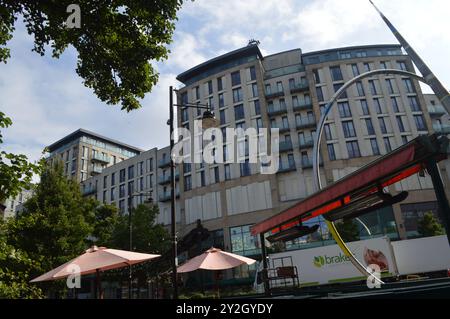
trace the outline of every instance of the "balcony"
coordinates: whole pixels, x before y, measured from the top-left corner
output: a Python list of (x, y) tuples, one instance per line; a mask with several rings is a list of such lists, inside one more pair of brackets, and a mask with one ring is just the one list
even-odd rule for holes
[(283, 107), (279, 107), (277, 108), (273, 107), (269, 107), (267, 112), (269, 117), (276, 116), (276, 115), (285, 114), (287, 111), (287, 109), (285, 105)]
[(316, 127), (317, 124), (315, 118), (313, 117), (305, 117), (296, 120), (297, 129), (303, 129)]
[(279, 91), (275, 92), (265, 92), (265, 97), (268, 101), (269, 100), (279, 97), (283, 97), (285, 95), (284, 92), (285, 91)]
[[(303, 169), (309, 169), (313, 168), (313, 162), (312, 158), (302, 158), (301, 163), (302, 170)], [(321, 158), (319, 161), (319, 165), (322, 166), (323, 166), (323, 161)]]
[(279, 131), (280, 134), (285, 133), (290, 131), (290, 129), (287, 125), (287, 127), (283, 126), (280, 127), (276, 126), (272, 126), (271, 129), (277, 129), (278, 127)]
[(286, 173), (296, 171), (296, 168), (294, 164), (291, 165), (287, 164), (283, 164), (281, 161), (277, 173)]
[(164, 168), (170, 166), (171, 162), (170, 157), (167, 157), (160, 159), (158, 163), (158, 168)]
[(94, 186), (85, 186), (87, 187), (83, 187), (82, 191), (82, 195), (85, 196), (87, 196), (95, 194), (97, 191), (96, 187)]
[(300, 93), (302, 92), (309, 91), (309, 83), (305, 82), (304, 83), (300, 83), (296, 84), (291, 87), (290, 88), (290, 92), (291, 94)]
[(447, 113), (443, 106), (439, 105), (428, 105), (428, 113), (429, 113), (431, 117), (441, 117)]
[(91, 159), (92, 162), (96, 162), (104, 164), (109, 164), (111, 160), (111, 158), (109, 156), (97, 153), (93, 155)]
[(101, 174), (103, 170), (103, 167), (99, 166), (94, 166), (91, 171), (91, 175), (93, 176)]
[[(165, 192), (163, 192), (163, 193), (159, 195), (159, 201), (162, 202), (166, 202), (171, 200), (171, 192), (169, 191)], [(176, 193), (176, 198), (179, 198), (180, 194), (178, 190)]]
[(314, 141), (313, 137), (306, 137), (302, 140), (303, 139), (300, 139), (299, 144), (299, 149), (301, 150), (311, 148), (314, 146)]
[(283, 141), (279, 143), (279, 152), (285, 152), (292, 151), (293, 149), (292, 141)]
[[(170, 174), (169, 174), (165, 176), (160, 176), (158, 179), (158, 184), (163, 185), (163, 184), (167, 184), (171, 182)], [(177, 171), (175, 174), (175, 180), (178, 180), (179, 178), (179, 174)]]
[(294, 111), (298, 111), (311, 110), (313, 109), (313, 107), (312, 103), (305, 103), (301, 104), (293, 105), (293, 107)]
[(446, 124), (443, 125), (443, 124), (434, 123), (433, 126), (433, 130), (438, 134), (446, 135), (450, 134), (450, 125)]

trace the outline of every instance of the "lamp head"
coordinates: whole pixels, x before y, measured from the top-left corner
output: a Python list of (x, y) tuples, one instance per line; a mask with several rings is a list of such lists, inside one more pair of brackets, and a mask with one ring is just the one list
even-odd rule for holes
[(207, 129), (216, 127), (220, 126), (218, 124), (217, 118), (216, 120), (214, 113), (209, 110), (207, 110), (203, 113), (202, 120), (202, 127), (203, 129)]

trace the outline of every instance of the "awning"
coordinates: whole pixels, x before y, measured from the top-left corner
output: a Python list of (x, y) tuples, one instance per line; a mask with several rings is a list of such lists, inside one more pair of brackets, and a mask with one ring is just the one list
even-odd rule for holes
[(278, 214), (251, 227), (252, 235), (269, 232), (276, 233), (288, 229), (317, 216), (330, 214), (365, 197), (372, 195), (381, 189), (396, 183), (413, 175), (424, 169), (426, 160), (433, 157), (438, 161), (445, 159), (448, 142), (446, 137), (439, 138), (435, 135), (422, 136), (397, 149), (323, 189), (317, 193), (301, 201), (290, 208)]

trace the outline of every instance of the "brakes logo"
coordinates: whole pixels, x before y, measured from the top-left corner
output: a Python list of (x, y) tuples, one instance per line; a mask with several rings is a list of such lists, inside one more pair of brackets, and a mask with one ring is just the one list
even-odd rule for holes
[(325, 255), (321, 256), (315, 256), (313, 260), (313, 263), (315, 267), (319, 268), (330, 265), (335, 265), (345, 263), (350, 261), (349, 257), (346, 256), (341, 253), (339, 255), (333, 256), (329, 256)]

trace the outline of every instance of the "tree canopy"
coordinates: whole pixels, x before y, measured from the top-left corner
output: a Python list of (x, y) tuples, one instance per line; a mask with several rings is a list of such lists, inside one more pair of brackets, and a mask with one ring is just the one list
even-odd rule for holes
[(28, 33), (34, 36), (34, 51), (41, 55), (45, 55), (47, 47), (51, 47), (53, 57), (58, 58), (71, 45), (78, 53), (76, 73), (84, 80), (84, 85), (94, 90), (94, 92), (102, 101), (112, 105), (121, 104), (122, 109), (129, 111), (141, 107), (139, 100), (158, 82), (158, 74), (151, 62), (167, 59), (168, 53), (167, 45), (171, 42), (178, 11), (183, 4), (183, 0), (108, 0), (100, 1), (80, 0), (76, 2), (80, 10), (80, 28), (70, 27), (67, 22), (71, 15), (71, 11), (67, 12), (70, 5), (75, 3), (71, 0), (51, 0), (45, 1), (23, 0), (0, 0), (0, 62), (6, 62), (10, 55), (10, 51), (6, 45), (13, 36), (18, 18), (22, 18)]

